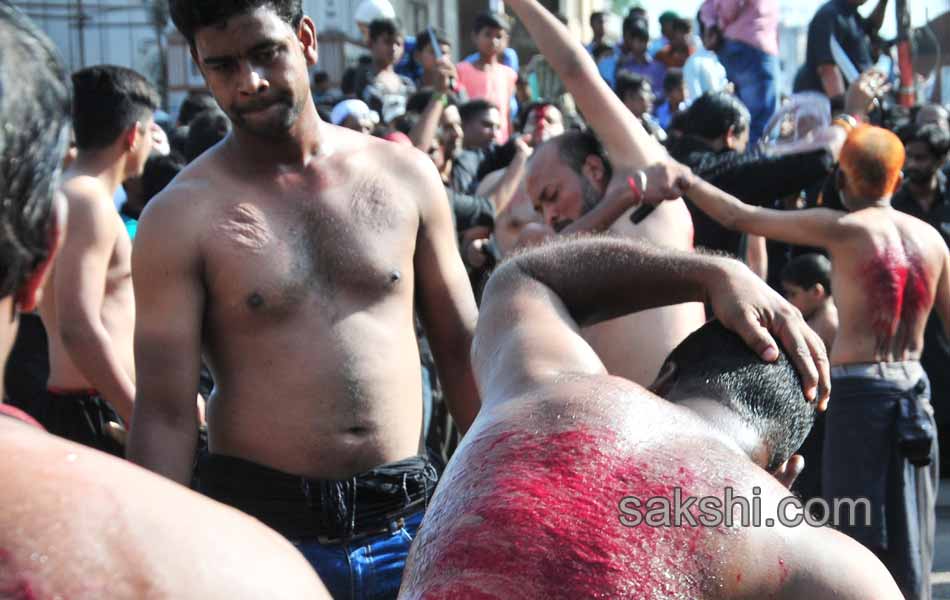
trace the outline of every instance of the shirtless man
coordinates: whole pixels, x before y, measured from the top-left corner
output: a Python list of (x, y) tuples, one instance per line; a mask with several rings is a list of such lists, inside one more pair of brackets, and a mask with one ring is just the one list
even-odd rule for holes
[[(828, 367), (822, 344), (797, 311), (735, 260), (655, 248), (624, 239), (592, 238), (551, 245), (522, 254), (497, 270), (485, 290), (472, 358), (484, 407), (447, 468), (410, 555), (401, 596), (407, 600), (453, 598), (625, 598), (641, 600), (783, 599), (896, 600), (901, 595), (880, 562), (859, 544), (829, 528), (713, 525), (655, 527), (640, 521), (649, 498), (718, 498), (724, 504), (727, 487), (737, 496), (761, 498), (762, 517), (794, 516), (777, 505), (789, 493), (769, 471), (782, 476), (785, 462), (809, 429), (816, 408), (802, 393), (821, 381), (819, 397), (827, 397)], [(707, 298), (724, 326), (712, 322), (690, 336), (670, 355), (656, 389), (667, 401), (624, 379), (611, 375), (579, 334), (581, 326), (628, 311)], [(782, 357), (769, 332), (777, 332), (789, 358)]]
[(131, 275), (131, 242), (124, 223), (114, 207), (113, 196), (124, 180), (141, 175), (152, 147), (154, 111), (160, 102), (156, 90), (139, 74), (123, 67), (100, 66), (77, 71), (72, 77), (74, 93), (73, 119), (78, 155), (64, 175), (63, 191), (68, 201), (69, 223), (62, 253), (55, 264), (39, 311), (49, 338), (50, 372), (47, 397), (34, 402), (33, 414), (50, 432), (119, 456), (124, 452), (121, 444), (110, 435), (110, 423), (131, 422), (135, 389), (133, 338), (135, 311)]
[[(688, 250), (692, 248), (692, 222), (687, 208), (681, 200), (665, 203), (637, 226), (630, 221), (635, 195), (618, 193), (628, 189), (627, 180), (633, 173), (657, 162), (666, 152), (645, 130), (604, 81), (591, 57), (561, 22), (534, 0), (516, 0), (509, 3), (551, 65), (559, 75), (602, 144), (603, 150), (592, 134), (569, 133), (544, 144), (534, 152), (526, 177), (526, 191), (547, 225), (563, 233), (589, 229), (569, 226), (598, 207), (612, 212), (606, 229), (614, 235), (645, 240), (670, 249)], [(610, 373), (647, 385), (656, 377), (664, 357), (685, 337), (704, 323), (705, 315), (702, 304), (691, 303), (678, 306), (669, 306), (628, 316), (585, 329), (584, 336), (598, 353)], [(680, 174), (672, 164), (664, 163), (657, 166), (646, 180), (651, 190), (675, 186)], [(616, 211), (606, 204), (608, 199), (616, 199)]]
[(137, 302), (136, 355), (139, 383), (129, 457), (179, 483), (190, 480), (196, 441), (194, 401), (202, 349), (217, 386), (208, 402), (209, 454), (199, 461), (198, 472), (202, 492), (249, 512), (298, 543), (335, 595), (369, 587), (367, 594), (395, 595), (409, 542), (435, 483), (435, 469), (421, 453), (422, 379), (412, 311), (419, 312), (434, 354), (450, 412), (464, 432), (480, 407), (468, 357), (477, 309), (459, 256), (444, 188), (428, 156), (320, 121), (309, 91), (307, 69), (318, 60), (314, 23), (302, 14), (301, 1), (220, 2), (172, 1), (171, 13), (217, 101), (234, 123), (232, 134), (185, 169), (170, 187), (148, 204), (140, 222), (133, 260)]
[[(153, 599), (321, 599), (330, 598), (299, 553), (281, 537), (247, 517), (120, 460), (41, 432), (27, 417), (0, 406), (0, 505), (0, 597), (16, 599), (127, 600)], [(0, 215), (0, 281), (0, 310), (14, 317), (0, 321), (0, 368), (7, 361), (20, 313), (34, 307), (65, 227), (65, 199), (54, 194), (59, 183), (58, 168), (68, 141), (70, 97), (66, 73), (59, 64), (54, 46), (17, 10), (0, 2), (0, 121), (13, 126), (0, 129), (0, 170), (15, 176), (4, 180), (0, 192), (6, 201)]]
[(851, 131), (842, 149), (835, 183), (848, 212), (820, 208), (797, 211), (780, 211), (749, 206), (701, 181), (694, 181), (688, 195), (698, 207), (726, 227), (801, 246), (821, 247), (828, 251), (833, 265), (832, 282), (841, 323), (831, 351), (834, 398), (827, 416), (822, 469), (822, 493), (826, 499), (868, 497), (871, 501), (871, 527), (840, 527), (875, 552), (893, 574), (906, 598), (930, 598), (929, 578), (934, 543), (937, 445), (927, 377), (920, 365), (925, 325), (934, 307), (946, 329), (950, 328), (950, 254), (938, 231), (926, 223), (891, 208), (889, 199), (900, 182), (904, 156), (903, 145), (893, 133), (866, 125)]

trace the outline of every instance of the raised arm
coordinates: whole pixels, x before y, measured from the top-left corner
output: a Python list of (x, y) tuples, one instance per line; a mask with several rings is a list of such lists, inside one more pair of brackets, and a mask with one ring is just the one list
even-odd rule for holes
[(767, 360), (776, 360), (779, 352), (770, 331), (776, 333), (799, 369), (808, 397), (826, 399), (829, 377), (823, 342), (805, 324), (800, 314), (739, 262), (728, 259), (660, 249), (627, 239), (611, 238), (584, 238), (543, 246), (513, 258), (495, 272), (485, 291), (472, 357), (481, 392), (487, 397), (514, 396), (568, 373), (603, 374), (603, 365), (580, 334), (580, 327), (641, 310), (686, 302), (709, 300), (717, 317)]
[(84, 376), (127, 423), (131, 422), (135, 387), (116, 353), (112, 340), (101, 318), (105, 292), (107, 272), (116, 243), (116, 236), (120, 233), (113, 208), (98, 195), (99, 190), (75, 180), (64, 190), (69, 198), (69, 221), (63, 247), (55, 266), (54, 277), (56, 309), (61, 338), (70, 358)]
[(854, 231), (844, 220), (848, 213), (822, 208), (786, 211), (770, 209), (749, 205), (699, 178), (694, 178), (687, 194), (693, 204), (723, 226), (729, 229), (797, 245), (810, 246), (826, 248), (840, 241)]
[(431, 346), (449, 411), (462, 433), (466, 431), (478, 413), (480, 403), (469, 359), (471, 344), (477, 318), (477, 310), (470, 282), (459, 253), (445, 190), (431, 162), (422, 153), (414, 153), (411, 169), (407, 169), (410, 180), (417, 182), (413, 191), (419, 202), (420, 222), (414, 261), (419, 314)]
[(581, 44), (573, 39), (568, 29), (536, 0), (509, 0), (508, 4), (517, 15), (551, 66), (557, 73), (591, 127), (603, 143), (615, 166), (625, 166), (640, 168), (659, 160), (667, 153), (656, 140), (646, 132), (638, 120), (625, 106), (602, 78), (591, 56)]
[(202, 322), (205, 298), (197, 236), (190, 233), (189, 222), (199, 222), (181, 211), (187, 204), (180, 201), (184, 198), (191, 204), (191, 192), (177, 184), (151, 202), (140, 220), (133, 253), (133, 280), (135, 288), (137, 316), (135, 338), (135, 356), (138, 380), (135, 416), (128, 446), (128, 459), (184, 485), (190, 481), (197, 440), (197, 410), (196, 401), (199, 377)]

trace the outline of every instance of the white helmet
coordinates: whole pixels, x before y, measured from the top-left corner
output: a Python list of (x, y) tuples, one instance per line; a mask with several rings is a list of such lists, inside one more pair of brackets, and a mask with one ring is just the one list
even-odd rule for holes
[(363, 0), (358, 6), (354, 14), (354, 18), (357, 23), (361, 23), (368, 24), (377, 19), (395, 19), (395, 11), (389, 0)]

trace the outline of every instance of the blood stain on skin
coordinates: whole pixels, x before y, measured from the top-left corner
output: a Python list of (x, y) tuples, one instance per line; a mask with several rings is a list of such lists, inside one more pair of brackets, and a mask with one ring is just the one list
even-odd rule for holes
[(895, 335), (901, 322), (913, 320), (929, 307), (930, 301), (929, 288), (921, 257), (913, 253), (908, 253), (898, 246), (889, 246), (872, 257), (865, 265), (862, 272), (871, 307), (871, 326), (879, 338), (889, 338)]
[(675, 471), (615, 450), (618, 446), (610, 434), (571, 430), (552, 433), (510, 431), (483, 435), (475, 439), (465, 453), (479, 459), (454, 473), (443, 485), (452, 490), (452, 499), (426, 515), (428, 535), (422, 536), (409, 586), (426, 598), (450, 597), (474, 585), (488, 598), (694, 598), (703, 596), (703, 572), (714, 559), (707, 553), (706, 539), (718, 530), (684, 524), (680, 527), (621, 526), (618, 505), (622, 498), (635, 494), (642, 502), (641, 515), (646, 517), (650, 497), (672, 499), (678, 487), (685, 499), (697, 485), (695, 472), (684, 466)]

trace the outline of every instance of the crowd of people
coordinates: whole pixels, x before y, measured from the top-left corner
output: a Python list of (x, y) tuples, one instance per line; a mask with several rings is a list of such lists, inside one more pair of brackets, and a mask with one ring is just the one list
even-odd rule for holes
[[(153, 84), (132, 69), (102, 64), (67, 74), (51, 44), (20, 11), (0, 0), (0, 305), (11, 316), (0, 325), (0, 358), (5, 359), (0, 441), (0, 598), (410, 598), (929, 598), (941, 446), (938, 425), (950, 421), (950, 125), (946, 106), (895, 104), (892, 74), (873, 69), (871, 46), (889, 2), (880, 0), (866, 19), (856, 10), (863, 0), (830, 0), (816, 13), (793, 96), (779, 98), (776, 0), (706, 0), (694, 19), (664, 11), (656, 39), (645, 7), (623, 14), (620, 41), (609, 40), (607, 12), (593, 13), (586, 45), (537, 0), (507, 0), (511, 14), (481, 12), (470, 27), (475, 53), (459, 61), (446, 35), (432, 27), (407, 37), (387, 0), (364, 0), (354, 15), (368, 51), (336, 81), (319, 68), (317, 30), (298, 0), (170, 0), (171, 19), (188, 44), (208, 89), (185, 98), (174, 122), (161, 120), (161, 98)], [(733, 522), (732, 497), (755, 499), (773, 524)], [(508, 43), (515, 18), (539, 51), (524, 66)], [(791, 497), (808, 523), (782, 521)], [(840, 521), (829, 512), (848, 499), (855, 511)], [(708, 501), (718, 502), (720, 520), (706, 521)]]

